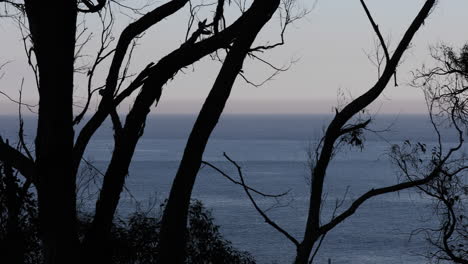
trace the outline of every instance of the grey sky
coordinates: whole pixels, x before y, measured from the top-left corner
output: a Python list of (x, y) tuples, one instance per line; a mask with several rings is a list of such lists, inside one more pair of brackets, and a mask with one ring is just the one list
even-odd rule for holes
[[(289, 71), (276, 76), (275, 80), (257, 88), (246, 84), (242, 79), (238, 78), (226, 112), (243, 113), (329, 113), (337, 100), (337, 94), (341, 91), (348, 97), (356, 97), (370, 87), (375, 82), (377, 75), (376, 69), (369, 61), (365, 52), (372, 52), (374, 48), (374, 34), (358, 0), (319, 0), (315, 9), (303, 19), (290, 28), (286, 36), (287, 42), (285, 46), (269, 52), (263, 56), (278, 66), (287, 64), (292, 59), (299, 59)], [(399, 70), (399, 87), (389, 87), (380, 101), (373, 105), (374, 111), (403, 113), (408, 112), (424, 112), (424, 105), (421, 92), (405, 84), (410, 80), (409, 71), (416, 69), (424, 63), (430, 63), (428, 47), (442, 42), (458, 47), (468, 40), (464, 30), (467, 22), (468, 0), (441, 0), (423, 29), (418, 33)], [(165, 87), (159, 112), (170, 113), (184, 113), (198, 111), (209, 90), (219, 68), (219, 63), (206, 59), (195, 65), (194, 70), (188, 67), (185, 74), (179, 74), (174, 81)], [(11, 61), (6, 69), (4, 78), (0, 82), (0, 89), (14, 97), (18, 94), (17, 90), (23, 76), (25, 77), (25, 100), (32, 103), (36, 95), (33, 86), (30, 71), (24, 64), (24, 57), (20, 36), (14, 23), (3, 20), (0, 26), (1, 44), (0, 61)], [(157, 60), (172, 49), (180, 45), (184, 36), (184, 29), (187, 18), (187, 9), (147, 33), (142, 39), (135, 55), (132, 68), (135, 73), (149, 62)], [(391, 48), (394, 48), (398, 41), (424, 1), (420, 0), (367, 0), (368, 4), (384, 35), (391, 40)], [(247, 62), (245, 69), (246, 75), (254, 81), (259, 82), (272, 71), (262, 64)], [(276, 32), (278, 17), (276, 17), (269, 28), (260, 36), (258, 44), (267, 39), (277, 39)], [(12, 104), (0, 96), (0, 113), (11, 113), (16, 110)], [(90, 29), (97, 24), (91, 19), (87, 22)], [(106, 68), (102, 68), (101, 76), (105, 76)], [(119, 110), (126, 112), (128, 106), (124, 106)], [(310, 3), (304, 2), (303, 6), (310, 7)], [(83, 85), (78, 77), (77, 86)], [(116, 33), (120, 31), (117, 24)]]

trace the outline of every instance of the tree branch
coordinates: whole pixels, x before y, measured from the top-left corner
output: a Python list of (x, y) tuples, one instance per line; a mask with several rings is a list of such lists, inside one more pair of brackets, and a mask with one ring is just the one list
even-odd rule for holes
[[(289, 190), (283, 193), (277, 194), (270, 194), (264, 193), (260, 191), (256, 190), (256, 189), (246, 185), (243, 185), (242, 182), (237, 181), (216, 166), (208, 162), (204, 161), (201, 163), (213, 169), (226, 178), (233, 183), (237, 185), (240, 185), (247, 188), (251, 191), (255, 193), (264, 197), (275, 198), (283, 197), (289, 193)], [(225, 152), (224, 155), (225, 156), (226, 156)]]
[(0, 137), (0, 160), (8, 163), (22, 174), (25, 178), (30, 179), (35, 183), (35, 166), (34, 161), (31, 160), (19, 151), (12, 147)]
[(273, 221), (258, 205), (253, 197), (250, 192), (250, 188), (246, 185), (241, 168), (240, 166), (225, 153), (223, 153), (224, 157), (236, 167), (238, 172), (239, 177), (241, 181), (240, 185), (242, 186), (246, 194), (254, 207), (259, 214), (261, 215), (265, 222), (271, 226), (286, 237), (288, 239), (297, 247), (300, 245), (299, 241)]
[(402, 183), (386, 187), (371, 190), (367, 192), (354, 201), (350, 207), (342, 213), (333, 219), (328, 223), (320, 227), (318, 231), (322, 234), (325, 234), (347, 218), (355, 213), (355, 212), (364, 202), (373, 197), (384, 194), (389, 193), (395, 192), (414, 187), (425, 184), (429, 182), (439, 175), (441, 171), (440, 167), (437, 167), (426, 177), (422, 179), (413, 181), (409, 181)]
[[(107, 77), (105, 89), (100, 93), (103, 95), (103, 99), (99, 105), (98, 110), (82, 129), (79, 134), (75, 143), (74, 150), (74, 165), (75, 171), (77, 170), (82, 157), (88, 143), (92, 136), (110, 113), (116, 106), (114, 102), (114, 93), (117, 87), (118, 80), (120, 70), (129, 46), (136, 37), (165, 18), (173, 14), (182, 8), (189, 0), (173, 0), (165, 4), (156, 8), (143, 16), (136, 21), (130, 24), (124, 29), (119, 38)], [(120, 103), (124, 98), (121, 98), (118, 103)]]
[(88, 8), (86, 9), (78, 8), (78, 12), (79, 11), (83, 13), (95, 13), (100, 11), (103, 9), (107, 2), (106, 0), (97, 0), (98, 3), (97, 4), (93, 4), (91, 0), (81, 0), (81, 4), (82, 3)]

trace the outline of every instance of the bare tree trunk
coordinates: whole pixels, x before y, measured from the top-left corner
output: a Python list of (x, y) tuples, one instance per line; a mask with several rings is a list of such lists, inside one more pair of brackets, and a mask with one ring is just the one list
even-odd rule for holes
[[(83, 245), (84, 249), (82, 259), (82, 263), (88, 263), (92, 260), (97, 263), (111, 263), (111, 249), (108, 243), (114, 216), (125, 181), (125, 177), (128, 173), (128, 169), (137, 143), (141, 133), (131, 131), (127, 128), (115, 136), (118, 137), (115, 143), (114, 153), (105, 175), (104, 180), (99, 199), (96, 205), (96, 211), (91, 228), (86, 234), (86, 238)], [(143, 127), (137, 126), (130, 126), (131, 129), (143, 130)]]
[(304, 239), (304, 241), (297, 248), (296, 253), (296, 257), (294, 261), (294, 264), (308, 264), (312, 250), (318, 238), (317, 236), (312, 236), (308, 239)]
[[(311, 175), (312, 181), (311, 185), (309, 207), (307, 221), (303, 240), (297, 248), (297, 253), (295, 261), (296, 264), (302, 264), (309, 263), (309, 259), (314, 246), (320, 236), (325, 234), (332, 228), (354, 213), (359, 206), (366, 200), (374, 196), (416, 186), (425, 183), (432, 178), (429, 177), (419, 182), (412, 182), (399, 184), (383, 188), (373, 189), (366, 193), (356, 200), (348, 210), (346, 210), (327, 224), (323, 225), (320, 224), (323, 190), (327, 170), (335, 149), (335, 145), (338, 139), (351, 131), (363, 128), (367, 126), (370, 120), (362, 123), (346, 127), (346, 124), (358, 113), (377, 99), (387, 86), (392, 77), (395, 73), (401, 58), (407, 49), (416, 33), (424, 23), (425, 19), (429, 16), (430, 12), (436, 3), (436, 0), (426, 0), (420, 11), (406, 31), (397, 48), (391, 57), (387, 54), (387, 63), (382, 75), (374, 86), (366, 92), (345, 106), (341, 111), (337, 112), (327, 129), (323, 140), (323, 144), (321, 148)], [(381, 34), (378, 28), (369, 12), (365, 3), (361, 1), (364, 7), (377, 35), (381, 37)], [(385, 43), (381, 42), (382, 46), (388, 53)]]
[(262, 1), (256, 0), (253, 5), (264, 6), (261, 10), (256, 11), (256, 15), (251, 21), (247, 22), (244, 33), (236, 40), (229, 51), (219, 74), (208, 97), (205, 102), (193, 128), (187, 143), (181, 163), (172, 186), (169, 198), (163, 215), (159, 245), (159, 263), (185, 263), (185, 255), (187, 215), (192, 191), (201, 163), (202, 156), (209, 138), (221, 115), (228, 99), (235, 80), (238, 74), (242, 68), (243, 62), (252, 44), (261, 28), (266, 24), (278, 7), (280, 1)]
[(75, 177), (72, 172), (72, 159), (73, 139), (74, 135), (72, 121), (74, 58), (76, 23), (77, 8), (76, 1), (65, 0), (61, 1), (42, 1), (28, 0), (26, 5), (33, 45), (39, 71), (39, 112), (36, 142), (36, 168), (39, 208), (40, 230), (45, 252), (46, 263), (76, 263), (78, 243), (76, 228), (76, 210)]

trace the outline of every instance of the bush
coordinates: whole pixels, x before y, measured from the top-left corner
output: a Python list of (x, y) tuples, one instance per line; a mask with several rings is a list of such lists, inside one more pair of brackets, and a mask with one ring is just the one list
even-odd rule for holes
[[(202, 264), (220, 264), (224, 263), (235, 264), (250, 264), (255, 262), (252, 256), (246, 252), (239, 251), (234, 248), (231, 243), (223, 238), (219, 231), (219, 226), (216, 225), (210, 211), (205, 208), (200, 200), (193, 200), (189, 210), (189, 218), (187, 252), (187, 263)], [(113, 257), (113, 262), (121, 264), (133, 264), (156, 263), (160, 227), (161, 225), (159, 216), (149, 216), (149, 214), (137, 211), (128, 217), (127, 220), (118, 220), (115, 224), (112, 233), (112, 244), (114, 250)], [(161, 207), (161, 212), (164, 207), (164, 203)]]
[(21, 182), (9, 165), (0, 163), (0, 250), (3, 260), (7, 260), (7, 263), (40, 263), (42, 258), (40, 241), (38, 234), (38, 221), (37, 204), (34, 195), (27, 188), (23, 188), (24, 183)]
[[(9, 254), (6, 259), (14, 263), (40, 263), (42, 259), (40, 241), (38, 233), (37, 204), (34, 195), (28, 191), (23, 190), (21, 183), (11, 169), (0, 163), (0, 252), (5, 252)], [(236, 250), (231, 243), (223, 238), (219, 231), (219, 226), (216, 225), (210, 211), (206, 209), (200, 201), (193, 200), (189, 210), (189, 218), (187, 252), (187, 263), (200, 264), (250, 264), (255, 262), (252, 256), (246, 252)], [(136, 211), (125, 218), (117, 218), (112, 229), (111, 239), (110, 243), (113, 250), (113, 263), (120, 264), (149, 264), (156, 263), (160, 226), (160, 215), (153, 213), (147, 213)], [(79, 213), (79, 237), (83, 238), (86, 231), (90, 226), (92, 218), (89, 214)], [(165, 207), (163, 203), (160, 211)]]

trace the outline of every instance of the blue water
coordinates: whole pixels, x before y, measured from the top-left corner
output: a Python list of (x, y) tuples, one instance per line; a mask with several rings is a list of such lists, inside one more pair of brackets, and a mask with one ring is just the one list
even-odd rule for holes
[[(222, 168), (232, 176), (237, 177), (235, 168), (222, 157), (224, 151), (242, 166), (246, 181), (251, 186), (268, 193), (280, 193), (289, 190), (289, 194), (279, 201), (281, 206), (268, 211), (269, 216), (298, 239), (303, 235), (309, 195), (307, 156), (307, 150), (322, 134), (323, 128), (330, 116), (291, 116), (225, 116), (220, 122), (205, 152), (204, 159)], [(329, 258), (335, 263), (427, 263), (423, 255), (428, 253), (429, 248), (422, 235), (410, 236), (411, 232), (423, 226), (432, 226), (432, 211), (430, 202), (413, 191), (406, 191), (396, 194), (389, 194), (375, 198), (367, 202), (351, 217), (327, 235), (314, 263), (326, 263)], [(349, 190), (341, 209), (345, 209), (358, 196), (370, 189), (398, 183), (398, 170), (391, 164), (388, 155), (391, 144), (401, 143), (407, 139), (433, 145), (436, 139), (425, 116), (378, 116), (372, 126), (376, 130), (388, 130), (378, 135), (367, 133), (364, 150), (346, 148), (334, 158), (328, 171), (325, 190), (326, 198), (324, 222), (328, 221), (337, 200), (343, 199), (344, 193)], [(225, 237), (233, 242), (235, 247), (248, 251), (261, 263), (290, 263), (294, 257), (295, 249), (289, 241), (264, 222), (252, 207), (240, 186), (233, 184), (211, 169), (206, 167), (199, 172), (192, 198), (201, 200), (212, 212)], [(151, 200), (163, 201), (166, 197), (183, 152), (195, 116), (154, 116), (148, 121), (144, 135), (137, 148), (126, 184), (128, 190), (122, 196), (119, 212), (124, 215), (135, 207), (136, 201), (140, 201), (143, 208)], [(112, 153), (112, 135), (110, 124), (106, 123), (90, 144), (85, 157), (97, 167), (104, 170)], [(0, 117), (0, 134), (14, 142), (16, 122), (14, 117)], [(26, 117), (26, 129), (29, 139), (33, 140), (34, 120)], [(259, 205), (266, 209), (275, 204), (275, 200), (257, 197)], [(444, 141), (450, 143), (456, 139), (446, 128)]]

